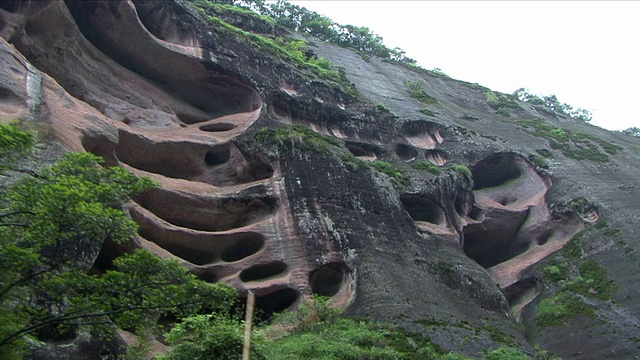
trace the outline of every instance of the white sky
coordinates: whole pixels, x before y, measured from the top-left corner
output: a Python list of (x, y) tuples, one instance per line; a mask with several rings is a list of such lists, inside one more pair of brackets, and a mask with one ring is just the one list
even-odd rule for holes
[(612, 2), (572, 1), (566, 2), (536, 1), (532, 2), (516, 1), (446, 1), (317, 1), (290, 1), (290, 2), (327, 16), (337, 23), (365, 26), (383, 38), (385, 45), (391, 48), (399, 47), (426, 69), (439, 68), (453, 78), (476, 83), (501, 92), (510, 93), (523, 86), (535, 94), (548, 95), (555, 94), (559, 100), (578, 108), (584, 108), (593, 112), (592, 124), (612, 130), (640, 126), (640, 111), (636, 106), (640, 101), (640, 2)]

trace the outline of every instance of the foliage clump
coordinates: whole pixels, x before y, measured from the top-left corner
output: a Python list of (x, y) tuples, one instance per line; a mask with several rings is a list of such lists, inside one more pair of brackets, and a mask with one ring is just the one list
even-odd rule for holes
[(412, 164), (411, 167), (416, 170), (428, 171), (429, 172), (435, 175), (440, 175), (441, 171), (439, 167), (427, 161), (423, 160), (419, 160)]
[(572, 118), (580, 121), (589, 122), (592, 120), (592, 113), (585, 109), (580, 108), (574, 109), (571, 105), (561, 102), (557, 99), (556, 95), (540, 96), (529, 93), (525, 88), (520, 88), (513, 93), (513, 96), (517, 97), (521, 101), (526, 102), (534, 106), (535, 108), (559, 114), (566, 115)]
[(276, 128), (261, 128), (254, 136), (255, 140), (264, 145), (272, 145), (277, 148), (286, 147), (298, 149), (303, 152), (322, 153), (329, 153), (331, 147), (339, 147), (342, 145), (341, 141), (329, 136), (322, 135), (314, 131), (303, 125), (292, 125)]
[(529, 134), (539, 137), (548, 139), (551, 147), (562, 152), (565, 156), (579, 160), (588, 160), (602, 162), (608, 162), (609, 158), (607, 154), (614, 155), (618, 154), (624, 148), (592, 135), (584, 133), (556, 127), (538, 119), (531, 119), (529, 120), (517, 120), (516, 123), (526, 129)]
[(405, 84), (409, 89), (411, 94), (411, 97), (416, 99), (421, 102), (427, 104), (437, 104), (437, 99), (430, 95), (424, 90), (422, 82), (418, 81), (406, 81)]
[(457, 172), (467, 176), (470, 177), (472, 177), (472, 172), (469, 168), (469, 167), (464, 164), (457, 163), (452, 165), (452, 169)]
[(386, 175), (390, 178), (392, 183), (397, 186), (402, 187), (410, 185), (410, 178), (401, 171), (396, 168), (394, 164), (384, 161), (377, 160), (370, 163), (370, 166), (382, 173)]
[[(0, 358), (20, 358), (25, 354), (27, 344), (35, 340), (57, 340), (72, 337), (82, 329), (88, 329), (102, 337), (111, 335), (115, 326), (132, 331), (155, 324), (158, 318), (176, 319), (201, 311), (216, 311), (234, 301), (236, 291), (222, 285), (212, 286), (197, 279), (176, 261), (163, 260), (144, 250), (132, 251), (116, 258), (105, 268), (90, 267), (105, 241), (130, 245), (138, 227), (123, 211), (124, 204), (132, 197), (158, 185), (146, 178), (137, 178), (121, 167), (104, 167), (102, 159), (87, 153), (70, 153), (51, 166), (30, 172), (12, 185), (1, 189), (0, 214)], [(18, 135), (12, 139), (18, 143), (0, 142), (1, 162), (6, 165), (4, 154), (26, 151), (33, 142), (33, 137), (17, 129), (0, 126), (0, 138), (9, 133)]]
[(521, 108), (513, 97), (506, 94), (501, 93), (492, 91), (488, 91), (484, 92), (488, 105), (493, 109), (497, 111), (495, 112), (505, 117), (509, 117), (511, 116), (508, 109), (519, 109)]

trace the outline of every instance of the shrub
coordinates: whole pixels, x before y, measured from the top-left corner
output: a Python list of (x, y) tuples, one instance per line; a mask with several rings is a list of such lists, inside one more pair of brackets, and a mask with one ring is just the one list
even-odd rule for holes
[(393, 184), (401, 187), (410, 185), (410, 178), (404, 174), (399, 170), (392, 164), (388, 162), (384, 161), (377, 160), (370, 163), (370, 166), (374, 168), (380, 172), (390, 177)]
[(433, 111), (426, 107), (422, 108), (418, 111), (425, 115), (432, 117), (436, 116), (435, 115), (435, 113)]
[(376, 107), (379, 111), (391, 114), (391, 109), (385, 104), (382, 102), (380, 102)]
[(433, 104), (437, 103), (437, 99), (428, 94), (423, 88), (422, 82), (417, 81), (406, 81), (405, 84), (409, 89), (411, 94), (411, 97), (417, 99), (417, 100), (426, 104)]
[(465, 175), (469, 177), (472, 177), (472, 171), (466, 165), (457, 163), (459, 164), (454, 164), (452, 165), (452, 169), (457, 172)]
[(435, 175), (440, 175), (441, 172), (439, 167), (427, 161), (423, 160), (419, 160), (411, 165), (413, 169), (418, 170), (422, 170), (427, 171)]

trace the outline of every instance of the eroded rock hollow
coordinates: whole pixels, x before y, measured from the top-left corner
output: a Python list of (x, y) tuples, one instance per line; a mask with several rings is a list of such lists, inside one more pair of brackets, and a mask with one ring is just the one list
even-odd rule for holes
[[(212, 24), (186, 1), (11, 1), (0, 5), (0, 118), (27, 120), (48, 128), (52, 137), (67, 150), (93, 152), (137, 175), (155, 178), (163, 187), (141, 195), (127, 210), (140, 226), (138, 244), (163, 257), (178, 259), (196, 275), (210, 282), (222, 281), (257, 295), (257, 307), (268, 313), (290, 309), (313, 294), (329, 297), (348, 314), (395, 322), (429, 336), (444, 348), (473, 354), (500, 344), (486, 329), (496, 328), (525, 351), (534, 351), (515, 320), (526, 321), (543, 293), (538, 267), (563, 248), (573, 236), (596, 221), (601, 211), (629, 220), (629, 211), (615, 212), (610, 195), (627, 210), (636, 203), (612, 193), (617, 183), (635, 182), (635, 170), (623, 170), (622, 162), (638, 162), (637, 145), (605, 165), (578, 162), (556, 149), (551, 172), (530, 161), (532, 152), (549, 144), (524, 125), (503, 119), (486, 104), (486, 88), (371, 58), (318, 40), (313, 50), (331, 61), (359, 91), (358, 96), (229, 32), (227, 28)], [(420, 114), (424, 105), (413, 98), (404, 83), (418, 78), (437, 100), (433, 117)], [(515, 118), (537, 118), (567, 127), (571, 120), (538, 112), (524, 104), (511, 115)], [(551, 206), (581, 196), (599, 204), (587, 215), (571, 208)], [(298, 134), (292, 138), (260, 138), (263, 129), (278, 129)], [(590, 188), (607, 171), (617, 178), (603, 191)], [(266, 24), (253, 23), (250, 31), (270, 38), (277, 30)], [(636, 318), (640, 305), (626, 298), (618, 304)], [(608, 344), (620, 344), (620, 355), (633, 351), (635, 345), (610, 338)], [(579, 128), (605, 138), (615, 136), (579, 123)], [(374, 105), (384, 100), (393, 113), (378, 111)], [(592, 254), (616, 249), (595, 244)], [(586, 333), (577, 333), (574, 340), (586, 345)], [(620, 269), (604, 260), (615, 276)], [(557, 353), (559, 347), (547, 341)]]

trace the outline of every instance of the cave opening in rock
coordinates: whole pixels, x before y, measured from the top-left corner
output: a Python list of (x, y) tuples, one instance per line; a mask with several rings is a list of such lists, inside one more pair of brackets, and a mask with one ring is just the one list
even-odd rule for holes
[(519, 179), (523, 173), (519, 164), (518, 158), (515, 154), (507, 153), (503, 153), (501, 154), (497, 154), (481, 161), (472, 167), (471, 169), (474, 181), (474, 190), (495, 187), (502, 185), (512, 180)]
[(439, 142), (440, 144), (443, 140), (439, 132), (440, 125), (436, 123), (424, 121), (409, 121), (402, 125), (402, 136), (412, 145), (421, 149), (434, 149)]
[(221, 122), (222, 123), (215, 123), (203, 125), (199, 127), (200, 130), (208, 132), (224, 132), (232, 130), (236, 127), (234, 124)]
[(232, 262), (241, 260), (258, 252), (264, 247), (264, 240), (263, 236), (257, 233), (247, 233), (237, 239), (225, 250), (221, 256), (221, 259), (226, 262)]
[(173, 191), (161, 188), (155, 188), (140, 195), (135, 199), (138, 204), (163, 220), (177, 226), (202, 231), (223, 231), (242, 227), (260, 221), (273, 212), (277, 203), (277, 199), (267, 196), (258, 198), (250, 197), (245, 198), (241, 197), (229, 199), (213, 199), (206, 197), (190, 196), (178, 191)]
[(205, 163), (209, 166), (213, 166), (220, 165), (225, 163), (230, 160), (231, 154), (230, 147), (227, 145), (219, 145), (214, 147), (210, 150), (206, 152), (205, 157)]
[(287, 287), (288, 288), (283, 288), (269, 294), (256, 297), (256, 308), (263, 318), (270, 318), (275, 313), (282, 312), (290, 307), (298, 300), (299, 296), (298, 291)]
[(313, 293), (322, 296), (332, 296), (338, 293), (342, 285), (344, 277), (344, 265), (337, 263), (329, 263), (311, 272), (309, 282)]
[(432, 149), (430, 150), (426, 150), (425, 153), (426, 160), (433, 164), (438, 166), (442, 166), (446, 164), (447, 160), (446, 158), (446, 154), (444, 151), (436, 149)]
[(404, 161), (410, 161), (415, 159), (418, 155), (418, 151), (414, 148), (411, 146), (404, 144), (397, 144), (395, 150), (396, 154)]
[(263, 280), (276, 276), (283, 274), (287, 271), (288, 265), (281, 261), (274, 261), (266, 263), (255, 265), (247, 269), (244, 269), (240, 274), (240, 280), (244, 282), (256, 281)]
[(433, 201), (419, 195), (413, 194), (406, 194), (399, 197), (402, 203), (409, 214), (414, 221), (419, 221), (426, 222), (438, 225), (444, 224), (446, 216), (443, 209)]
[(280, 99), (276, 98), (272, 100), (269, 113), (271, 117), (275, 120), (286, 123), (291, 124), (291, 111), (288, 103)]
[(528, 248), (527, 244), (518, 244), (514, 243), (515, 234), (508, 229), (498, 228), (491, 228), (482, 229), (481, 223), (480, 226), (467, 226), (464, 230), (464, 244), (463, 249), (466, 255), (471, 258), (484, 268), (490, 268), (503, 262), (511, 259), (525, 252)]

